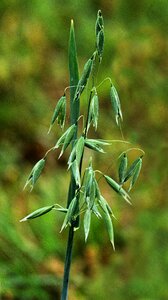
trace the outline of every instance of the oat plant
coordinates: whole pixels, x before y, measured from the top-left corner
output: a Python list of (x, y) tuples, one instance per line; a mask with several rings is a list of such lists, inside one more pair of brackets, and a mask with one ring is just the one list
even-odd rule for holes
[[(109, 77), (105, 78), (101, 83), (97, 84), (97, 79), (98, 71), (102, 61), (104, 46), (104, 23), (101, 11), (99, 10), (97, 16), (95, 27), (95, 43), (93, 44), (94, 50), (89, 56), (84, 66), (81, 74), (79, 76), (75, 37), (73, 21), (71, 21), (69, 44), (69, 72), (70, 82), (69, 87), (65, 88), (62, 97), (58, 100), (52, 116), (48, 133), (57, 122), (64, 131), (54, 146), (46, 152), (43, 158), (38, 161), (33, 168), (26, 182), (25, 187), (29, 185), (32, 190), (43, 170), (49, 154), (54, 151), (58, 151), (58, 160), (69, 147), (69, 157), (67, 163), (67, 169), (70, 174), (70, 182), (68, 194), (67, 206), (64, 208), (62, 203), (57, 203), (40, 208), (26, 216), (20, 221), (25, 221), (39, 217), (51, 211), (55, 211), (55, 213), (62, 213), (63, 221), (60, 233), (67, 228), (69, 229), (64, 269), (63, 287), (62, 288), (61, 299), (64, 300), (68, 299), (68, 287), (73, 244), (75, 231), (81, 227), (84, 229), (84, 239), (87, 241), (91, 226), (91, 221), (93, 214), (99, 219), (103, 219), (107, 230), (110, 242), (115, 250), (113, 223), (114, 215), (110, 204), (104, 197), (99, 187), (99, 181), (103, 180), (109, 185), (113, 192), (118, 194), (122, 198), (129, 204), (131, 204), (131, 198), (129, 194), (139, 175), (142, 164), (142, 159), (144, 152), (138, 148), (130, 148), (125, 151), (119, 156), (118, 169), (118, 179), (115, 179), (101, 171), (96, 169), (92, 162), (92, 156), (90, 156), (89, 161), (83, 164), (86, 147), (90, 149), (90, 155), (95, 152), (105, 154), (104, 148), (117, 142), (121, 142), (129, 144), (122, 138), (117, 141), (92, 138), (88, 137), (89, 130), (93, 125), (94, 131), (98, 130), (99, 110), (99, 102), (101, 101), (100, 88), (105, 81), (109, 82), (109, 100), (111, 103), (114, 121), (121, 131), (123, 116), (120, 101), (117, 90)], [(136, 160), (131, 163), (128, 162), (129, 152), (135, 150), (140, 153)], [(86, 111), (81, 113), (80, 108), (80, 102), (83, 97), (87, 97), (87, 103)], [(67, 105), (70, 105), (70, 124), (67, 125), (66, 118)], [(83, 123), (82, 129), (79, 129), (79, 122)], [(70, 101), (67, 97), (70, 89)]]

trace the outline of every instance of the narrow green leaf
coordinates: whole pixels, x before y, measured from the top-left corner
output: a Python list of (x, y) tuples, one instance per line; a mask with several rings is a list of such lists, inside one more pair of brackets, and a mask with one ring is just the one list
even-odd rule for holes
[(41, 208), (36, 210), (22, 219), (21, 218), (20, 222), (27, 221), (27, 220), (36, 218), (41, 216), (51, 211), (54, 207), (54, 205), (50, 206), (43, 207)]
[[(74, 24), (72, 19), (71, 21), (70, 33), (69, 44), (69, 66), (70, 84), (70, 115), (71, 125), (76, 123), (79, 116), (79, 110), (80, 104), (77, 100), (75, 104), (74, 101), (75, 94), (79, 79), (78, 62), (77, 57), (77, 53), (75, 37)], [(75, 134), (75, 138), (76, 140), (76, 136)]]
[[(74, 148), (76, 139), (77, 139), (78, 123), (79, 114), (80, 108), (80, 103), (79, 99), (74, 100), (79, 79), (78, 64), (77, 53), (75, 37), (75, 33), (73, 20), (71, 20), (70, 34), (69, 43), (69, 52), (68, 50), (69, 58), (69, 67), (70, 87), (70, 123), (71, 125), (76, 124), (75, 130), (74, 132), (74, 136), (71, 143), (72, 145), (72, 149)], [(74, 197), (76, 192), (76, 185), (75, 180), (73, 174), (71, 174), (70, 184), (69, 187), (67, 205), (69, 205), (71, 201)], [(77, 218), (73, 224), (73, 229), (79, 228), (79, 217), (77, 217)], [(74, 160), (76, 158), (70, 157)], [(78, 212), (78, 207), (77, 210)]]
[(112, 107), (114, 111), (115, 116), (117, 125), (119, 125), (119, 120), (123, 120), (121, 108), (119, 97), (117, 92), (114, 86), (112, 84), (110, 91), (110, 96)]
[(84, 229), (85, 237), (85, 241), (86, 243), (89, 234), (91, 222), (91, 210), (88, 208), (85, 213), (84, 216), (84, 222), (83, 220), (84, 224)]
[(124, 153), (121, 158), (118, 171), (119, 179), (120, 184), (122, 184), (124, 181), (127, 168), (127, 165), (128, 161), (126, 153)]
[(134, 185), (137, 180), (139, 176), (142, 165), (142, 158), (140, 157), (139, 161), (136, 165), (133, 172), (132, 178), (130, 184), (129, 190), (127, 191), (130, 191)]

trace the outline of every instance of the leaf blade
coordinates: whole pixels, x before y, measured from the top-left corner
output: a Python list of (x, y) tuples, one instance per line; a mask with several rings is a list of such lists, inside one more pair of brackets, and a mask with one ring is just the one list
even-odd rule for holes
[[(79, 116), (79, 108), (80, 104), (77, 100), (75, 104), (74, 102), (74, 98), (79, 79), (78, 61), (77, 57), (77, 53), (75, 37), (74, 23), (72, 19), (71, 21), (70, 31), (69, 42), (69, 49), (68, 53), (69, 59), (69, 66), (70, 86), (70, 117), (71, 125), (77, 122), (77, 120)], [(76, 139), (76, 134), (75, 137)]]

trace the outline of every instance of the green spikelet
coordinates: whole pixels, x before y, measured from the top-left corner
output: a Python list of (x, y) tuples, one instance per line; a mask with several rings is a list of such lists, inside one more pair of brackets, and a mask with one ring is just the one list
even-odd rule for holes
[(128, 161), (126, 153), (124, 153), (121, 158), (118, 171), (119, 179), (119, 183), (122, 184), (124, 183), (125, 176), (127, 168)]
[(112, 84), (110, 91), (110, 97), (112, 106), (115, 116), (117, 125), (119, 125), (119, 120), (123, 120), (122, 112), (121, 110), (121, 106), (118, 94), (114, 86)]

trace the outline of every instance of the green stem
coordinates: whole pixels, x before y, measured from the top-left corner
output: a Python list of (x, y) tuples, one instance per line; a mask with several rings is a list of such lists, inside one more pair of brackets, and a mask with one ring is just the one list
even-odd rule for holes
[(74, 233), (73, 226), (71, 226), (69, 230), (68, 241), (67, 245), (66, 256), (64, 268), (64, 272), (63, 285), (61, 297), (61, 300), (67, 300), (68, 292), (69, 278), (70, 270), (72, 255), (72, 250), (74, 237)]
[[(75, 123), (77, 125), (75, 134), (74, 135), (74, 139), (72, 143), (72, 149), (74, 146), (74, 142), (77, 138), (78, 131), (78, 123), (80, 107), (80, 103), (78, 99), (78, 101), (74, 101), (75, 91), (79, 80), (78, 67), (76, 49), (75, 37), (74, 30), (73, 21), (71, 21), (70, 35), (69, 48), (69, 61), (70, 83), (70, 117), (71, 125)], [(72, 250), (73, 246), (74, 234), (75, 229), (79, 227), (79, 213), (76, 219), (71, 225), (69, 232), (67, 245), (65, 262), (63, 284), (61, 296), (61, 300), (68, 300), (68, 289), (70, 269), (72, 256)], [(76, 192), (79, 187), (77, 186), (74, 178), (71, 172), (71, 179), (69, 188), (68, 197), (67, 208), (74, 197)], [(93, 86), (92, 88), (89, 99), (87, 116), (86, 125), (84, 133), (84, 139), (87, 135), (89, 116), (89, 112), (92, 95), (93, 91)], [(79, 168), (80, 174), (81, 174), (82, 165), (83, 157), (83, 153), (82, 155)], [(80, 195), (75, 196), (79, 199)], [(94, 79), (93, 82), (94, 84)]]
[[(74, 229), (78, 227), (79, 223), (79, 214), (76, 219), (72, 224), (69, 230), (68, 241), (67, 246), (65, 263), (64, 270), (63, 288), (62, 291), (61, 300), (67, 300), (68, 294), (68, 289), (69, 279), (70, 269), (72, 257), (72, 252), (74, 236)], [(68, 200), (68, 205), (73, 198), (78, 187), (77, 187), (73, 176), (71, 174), (71, 180), (69, 189)], [(89, 109), (92, 95), (92, 91), (91, 91), (89, 99), (88, 110), (86, 123), (86, 127), (84, 135), (85, 139), (87, 134), (88, 121)], [(82, 153), (79, 170), (81, 175), (82, 163), (83, 159), (83, 155)], [(75, 138), (76, 139), (77, 137), (77, 132)], [(77, 197), (79, 198), (79, 194)]]
[[(73, 101), (76, 89), (75, 87), (77, 86), (79, 79), (78, 67), (76, 49), (75, 37), (73, 21), (71, 21), (70, 33), (69, 48), (69, 62), (70, 84), (70, 119), (71, 125), (75, 123), (76, 124), (79, 117), (79, 111), (80, 105), (79, 101)], [(68, 298), (68, 293), (69, 277), (71, 264), (74, 235), (74, 228), (78, 226), (79, 220), (79, 216), (76, 221), (73, 222), (69, 230), (67, 246), (66, 253), (64, 269), (64, 274), (62, 290), (61, 295), (61, 300), (67, 300)], [(73, 176), (71, 172), (71, 177), (68, 195), (67, 208), (74, 197), (75, 193), (77, 187)], [(74, 135), (74, 140), (77, 138), (78, 127), (77, 125), (77, 129)], [(74, 142), (72, 144), (72, 149), (74, 145)]]

